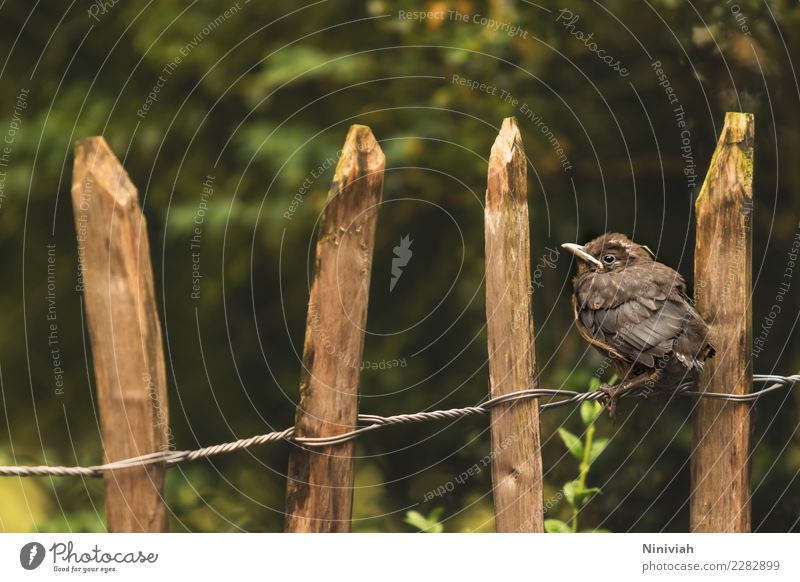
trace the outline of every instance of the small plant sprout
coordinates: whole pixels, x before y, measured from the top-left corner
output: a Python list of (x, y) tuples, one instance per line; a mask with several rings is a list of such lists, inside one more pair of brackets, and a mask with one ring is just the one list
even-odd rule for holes
[[(559, 435), (570, 454), (579, 462), (578, 477), (564, 484), (563, 489), (564, 496), (572, 510), (571, 516), (568, 522), (557, 519), (546, 519), (544, 525), (547, 533), (574, 533), (579, 531), (579, 513), (595, 495), (601, 493), (600, 487), (587, 487), (587, 479), (591, 465), (602, 453), (608, 445), (608, 438), (595, 438), (596, 428), (594, 424), (603, 411), (603, 406), (597, 401), (586, 401), (582, 402), (580, 409), (580, 414), (585, 430), (583, 440), (563, 427), (559, 429)], [(590, 384), (590, 391), (596, 391), (601, 383), (595, 377)], [(588, 529), (583, 533), (607, 531), (608, 530)]]
[(429, 512), (426, 516), (415, 510), (410, 510), (406, 512), (404, 522), (421, 532), (428, 533), (442, 533), (444, 530), (443, 524), (439, 521), (444, 513), (444, 507), (436, 507)]

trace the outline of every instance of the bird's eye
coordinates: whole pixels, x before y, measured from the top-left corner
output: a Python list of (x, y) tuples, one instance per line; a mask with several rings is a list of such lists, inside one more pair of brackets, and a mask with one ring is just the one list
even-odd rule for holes
[(603, 262), (608, 265), (613, 264), (616, 259), (617, 258), (613, 255), (607, 254), (602, 257)]

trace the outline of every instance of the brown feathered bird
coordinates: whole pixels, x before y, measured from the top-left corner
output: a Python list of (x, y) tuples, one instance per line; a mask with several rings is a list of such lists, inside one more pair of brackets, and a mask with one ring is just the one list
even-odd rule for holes
[(628, 392), (673, 389), (686, 381), (695, 381), (706, 360), (714, 355), (714, 348), (708, 341), (709, 327), (693, 307), (686, 293), (686, 285), (682, 276), (671, 268), (654, 260), (649, 250), (620, 233), (606, 233), (583, 246), (569, 243), (561, 245), (579, 258), (577, 275), (573, 278), (573, 306), (576, 324), (581, 336), (611, 359), (622, 380), (615, 385), (600, 387), (608, 395), (607, 410), (614, 417), (617, 399)]

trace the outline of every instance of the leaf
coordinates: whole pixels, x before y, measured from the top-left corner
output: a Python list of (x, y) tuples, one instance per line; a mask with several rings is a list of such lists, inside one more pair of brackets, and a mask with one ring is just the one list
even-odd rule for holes
[(404, 522), (418, 529), (422, 530), (426, 529), (427, 525), (427, 520), (422, 514), (414, 510), (410, 510), (406, 512)]
[(582, 530), (581, 533), (611, 533), (611, 531), (607, 529), (599, 528), (593, 528), (595, 529), (590, 529)]
[(574, 506), (575, 504), (576, 493), (578, 492), (579, 488), (579, 483), (576, 479), (575, 481), (570, 481), (564, 484), (563, 490), (565, 497), (569, 504)]
[(582, 401), (580, 408), (580, 413), (583, 423), (587, 427), (592, 423), (593, 419), (593, 407), (589, 401)]
[(588, 498), (595, 494), (601, 493), (601, 489), (596, 487), (581, 489), (579, 480), (575, 480), (566, 483), (563, 488), (564, 495), (570, 505), (574, 507), (582, 507), (588, 500)]
[(421, 531), (429, 533), (443, 533), (443, 525), (437, 521), (445, 509), (443, 508), (437, 508), (432, 510), (429, 516), (427, 517), (414, 510), (407, 511), (405, 517), (404, 522)]
[(580, 413), (585, 427), (588, 427), (595, 421), (602, 411), (602, 406), (596, 401), (587, 401), (582, 402), (580, 408)]
[(445, 506), (438, 506), (430, 511), (427, 519), (430, 521), (434, 521), (438, 523), (443, 515), (445, 510)]
[(568, 525), (564, 522), (560, 520), (556, 519), (546, 519), (544, 522), (544, 528), (547, 533), (570, 533), (570, 529)]
[(594, 441), (591, 447), (589, 457), (589, 463), (592, 464), (600, 455), (606, 448), (608, 444), (609, 440), (608, 438), (602, 438)]
[(592, 392), (596, 391), (599, 388), (601, 384), (600, 379), (596, 377), (593, 377), (590, 381), (589, 387), (589, 391)]
[(559, 428), (559, 435), (569, 451), (573, 456), (579, 460), (582, 460), (583, 456), (583, 444), (580, 439), (570, 432), (563, 428)]

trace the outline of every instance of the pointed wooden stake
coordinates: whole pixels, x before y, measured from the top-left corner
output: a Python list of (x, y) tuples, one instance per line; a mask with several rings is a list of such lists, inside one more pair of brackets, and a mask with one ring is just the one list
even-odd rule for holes
[[(355, 429), (358, 412), (358, 393), (378, 206), (382, 198), (385, 158), (370, 129), (366, 126), (354, 125), (349, 130), (333, 180), (322, 220), (316, 248), (316, 265), (310, 294), (295, 435), (299, 437), (319, 437), (339, 434)], [(296, 447), (290, 453), (287, 489), (285, 530), (289, 532), (345, 532), (350, 530), (353, 491), (355, 442), (351, 441), (343, 444), (324, 447)]]
[[(105, 458), (110, 462), (163, 450), (168, 447), (168, 410), (165, 367), (161, 331), (156, 304), (146, 224), (139, 205), (137, 191), (123, 168), (102, 137), (93, 137), (76, 142), (72, 189), (72, 199), (78, 238), (79, 286), (83, 288), (97, 389)], [(160, 464), (108, 472), (104, 475), (108, 529), (113, 532), (160, 532), (168, 529), (167, 509), (163, 499), (164, 465)]]
[[(707, 361), (699, 383), (699, 390), (737, 394), (750, 393), (752, 386), (752, 220), (754, 119), (752, 114), (727, 113), (723, 129), (695, 207), (697, 224), (695, 255), (695, 295), (698, 311), (711, 326), (711, 342), (716, 346), (716, 356)], [(697, 402), (693, 424), (693, 443), (691, 461), (691, 482), (690, 527), (693, 532), (750, 532), (750, 404), (701, 399)]]
[[(538, 387), (535, 360), (531, 292), (530, 245), (526, 162), (520, 134), (514, 118), (506, 118), (492, 148), (489, 163), (485, 215), (486, 270), (486, 304), (488, 335), (490, 394), (494, 397), (525, 389)], [(543, 532), (543, 486), (538, 398), (497, 406), (491, 410), (492, 471), (496, 525), (497, 532)]]

